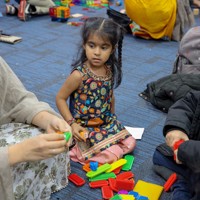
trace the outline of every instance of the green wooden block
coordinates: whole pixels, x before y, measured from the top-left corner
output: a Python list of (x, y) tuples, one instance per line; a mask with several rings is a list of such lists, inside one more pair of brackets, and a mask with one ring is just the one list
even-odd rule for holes
[(89, 179), (89, 181), (93, 181), (104, 180), (108, 180), (108, 178), (116, 178), (116, 175), (112, 172), (108, 173), (104, 173)]
[(127, 161), (127, 163), (123, 165), (122, 170), (127, 171), (131, 170), (132, 168), (133, 163), (135, 158), (134, 157), (133, 155), (127, 155), (129, 154), (125, 155), (124, 159), (128, 160)]

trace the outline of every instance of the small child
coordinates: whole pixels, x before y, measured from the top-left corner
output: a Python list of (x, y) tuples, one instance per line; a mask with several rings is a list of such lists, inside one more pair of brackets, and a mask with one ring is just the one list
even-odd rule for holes
[[(64, 119), (71, 125), (74, 137), (77, 141), (77, 143), (70, 153), (71, 159), (82, 164), (92, 161), (96, 161), (100, 163), (111, 163), (119, 159), (125, 154), (132, 152), (136, 145), (136, 141), (126, 129), (121, 124), (114, 113), (115, 111), (115, 99), (113, 89), (118, 87), (120, 85), (122, 78), (122, 64), (121, 60), (122, 54), (122, 46), (123, 34), (124, 32), (121, 26), (114, 22), (114, 20), (98, 17), (87, 18), (82, 30), (82, 42), (77, 60), (72, 64), (73, 68), (71, 73), (61, 88), (56, 97), (56, 103), (59, 110)], [(87, 132), (86, 136), (87, 140), (80, 135), (81, 132)], [(66, 102), (70, 96), (70, 101), (69, 108)], [(118, 49), (118, 59), (116, 55), (117, 54), (116, 49)], [(88, 142), (83, 143), (84, 140)]]

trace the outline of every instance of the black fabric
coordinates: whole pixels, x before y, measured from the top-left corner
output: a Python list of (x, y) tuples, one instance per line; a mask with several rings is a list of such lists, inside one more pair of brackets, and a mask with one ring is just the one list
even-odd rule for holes
[(174, 173), (173, 171), (163, 166), (159, 165), (153, 165), (153, 170), (159, 175), (166, 180), (168, 180), (170, 176)]
[(189, 141), (186, 141), (179, 146), (178, 153), (178, 159), (191, 170), (196, 173), (200, 173), (200, 92), (191, 92), (186, 95), (186, 96), (175, 103), (169, 110), (163, 130), (164, 137), (169, 128), (173, 127), (178, 127), (182, 129), (188, 135)]
[(127, 32), (127, 33), (131, 33), (132, 34), (131, 28), (129, 26), (130, 22), (131, 24), (131, 19), (125, 14), (119, 12), (109, 7), (107, 10), (107, 14), (109, 17), (110, 18), (111, 18), (117, 23), (123, 27)]
[(200, 93), (199, 91), (195, 91), (189, 93), (183, 98), (176, 102), (169, 110), (165, 123), (163, 130), (163, 131), (164, 137), (170, 128), (174, 127), (179, 127), (179, 129), (181, 129), (188, 135), (189, 139), (196, 140), (200, 140)]
[(159, 145), (156, 147), (156, 151), (157, 150), (162, 154), (165, 156), (167, 156), (172, 157), (174, 154), (171, 148), (165, 143)]
[(163, 111), (164, 112), (168, 112), (169, 108), (178, 100), (186, 96), (187, 93), (191, 91), (200, 91), (200, 74), (172, 74), (161, 78), (156, 81), (147, 84), (147, 88), (142, 92), (138, 95), (148, 101), (157, 108)]
[(195, 173), (199, 173), (200, 175), (200, 141), (189, 140), (180, 145), (179, 149), (178, 150), (178, 156), (179, 160), (183, 162), (187, 167)]

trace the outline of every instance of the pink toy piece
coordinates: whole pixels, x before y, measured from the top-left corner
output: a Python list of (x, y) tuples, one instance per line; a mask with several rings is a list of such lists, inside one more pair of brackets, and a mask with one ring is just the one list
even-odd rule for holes
[(124, 195), (128, 194), (128, 191), (126, 190), (121, 190), (117, 193), (120, 194), (126, 194)]

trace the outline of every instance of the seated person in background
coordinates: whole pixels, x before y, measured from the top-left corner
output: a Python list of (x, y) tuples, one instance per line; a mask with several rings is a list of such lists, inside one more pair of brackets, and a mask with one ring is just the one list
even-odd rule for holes
[(12, 4), (13, 5), (6, 4), (6, 14), (9, 15), (16, 15), (18, 16), (20, 20), (25, 21), (29, 19), (32, 15), (41, 15), (48, 14), (49, 12), (49, 8), (56, 5), (55, 4), (52, 0), (15, 0), (19, 5), (19, 7), (17, 7)]
[[(169, 110), (163, 131), (166, 141), (167, 145), (163, 144), (157, 147), (153, 157), (153, 162), (155, 165), (158, 173), (164, 177), (165, 171), (169, 171), (177, 173), (178, 179), (172, 186), (173, 193), (172, 198), (174, 200), (200, 200), (200, 91), (195, 91), (189, 93), (183, 98), (177, 101)], [(170, 155), (170, 149), (172, 154)]]
[[(62, 189), (67, 185), (68, 181), (67, 177), (70, 171), (68, 150), (68, 146), (71, 141), (66, 143), (63, 134), (56, 133), (56, 131), (71, 131), (70, 127), (47, 103), (39, 101), (34, 94), (26, 90), (23, 85), (4, 60), (0, 56), (0, 139), (0, 199), (7, 200), (12, 200), (16, 199), (25, 200), (32, 200), (41, 199), (45, 200), (49, 199), (52, 192)], [(49, 134), (41, 134), (44, 132)]]

